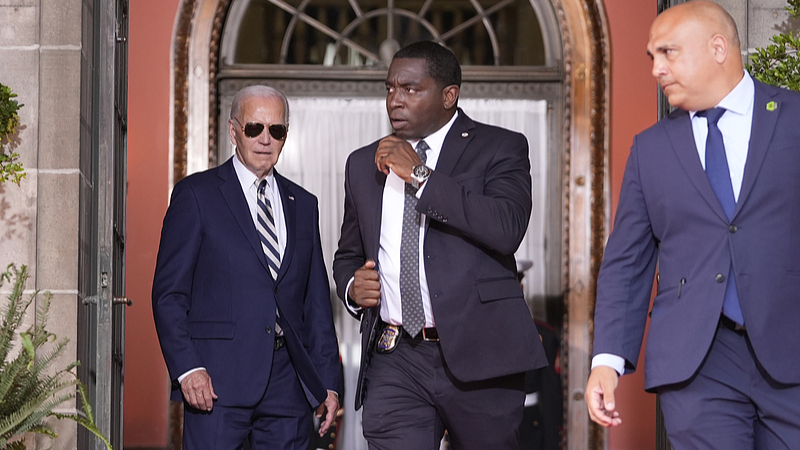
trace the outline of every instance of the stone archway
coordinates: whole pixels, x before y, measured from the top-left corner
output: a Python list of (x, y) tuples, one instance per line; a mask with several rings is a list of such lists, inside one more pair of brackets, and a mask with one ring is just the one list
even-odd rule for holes
[[(563, 48), (564, 124), (562, 183), (563, 188), (562, 217), (563, 276), (565, 291), (564, 342), (562, 346), (562, 371), (565, 389), (566, 449), (603, 448), (604, 432), (589, 422), (584, 401), (584, 388), (590, 367), (592, 323), (596, 281), (609, 222), (608, 189), (609, 114), (608, 110), (610, 49), (608, 27), (603, 0), (549, 0), (556, 15)], [(173, 45), (171, 100), (171, 161), (170, 186), (189, 173), (207, 168), (209, 163), (208, 145), (215, 145), (214, 120), (210, 114), (216, 97), (216, 73), (221, 24), (227, 12), (228, 0), (181, 0)]]

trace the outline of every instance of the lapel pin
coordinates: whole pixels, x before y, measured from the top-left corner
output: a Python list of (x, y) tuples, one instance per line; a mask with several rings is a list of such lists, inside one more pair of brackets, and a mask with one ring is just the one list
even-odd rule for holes
[(766, 104), (766, 109), (771, 112), (776, 110), (778, 105), (777, 104), (775, 101), (770, 101), (770, 102)]
[(468, 137), (469, 135), (469, 133), (467, 132), (462, 132), (461, 137), (464, 138)]
[(288, 196), (288, 198), (292, 201), (293, 201), (296, 199), (292, 196)]

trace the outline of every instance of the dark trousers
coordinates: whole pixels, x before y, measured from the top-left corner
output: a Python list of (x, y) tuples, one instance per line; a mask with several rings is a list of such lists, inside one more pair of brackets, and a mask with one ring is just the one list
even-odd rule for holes
[(668, 435), (675, 450), (693, 449), (762, 450), (800, 449), (800, 385), (785, 385), (772, 380), (757, 361), (746, 333), (734, 331), (720, 325), (711, 348), (697, 375), (685, 383), (659, 388), (660, 399)]
[[(290, 450), (307, 450), (310, 434), (312, 412), (296, 373), (289, 359), (288, 353), (285, 347), (274, 353), (271, 373), (268, 387), (261, 401), (253, 407), (228, 407), (215, 405), (210, 413), (201, 412), (185, 405), (183, 450), (239, 450), (244, 447), (245, 441), (249, 439), (249, 448), (255, 450), (285, 449)], [(252, 376), (265, 376), (265, 374), (252, 374)]]
[(371, 450), (437, 450), (445, 429), (448, 429), (452, 450), (518, 450), (518, 430), (521, 420), (524, 401), (524, 373), (477, 382), (463, 383), (456, 380), (446, 366), (438, 342), (427, 342), (403, 337), (392, 354), (373, 354), (365, 376), (366, 392), (363, 408), (363, 431)]

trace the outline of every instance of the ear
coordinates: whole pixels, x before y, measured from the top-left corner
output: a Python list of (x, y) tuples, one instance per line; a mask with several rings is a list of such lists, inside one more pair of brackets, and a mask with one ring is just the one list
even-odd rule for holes
[(720, 34), (715, 34), (711, 39), (710, 43), (712, 47), (715, 61), (719, 64), (724, 63), (727, 58), (728, 50), (728, 41), (724, 36)]
[(235, 136), (236, 130), (233, 119), (229, 119), (228, 124), (229, 122), (229, 135), (232, 146), (236, 146), (236, 141)]
[(457, 103), (460, 91), (459, 87), (456, 85), (451, 85), (444, 88), (443, 93), (444, 100), (443, 105), (446, 110), (452, 109)]

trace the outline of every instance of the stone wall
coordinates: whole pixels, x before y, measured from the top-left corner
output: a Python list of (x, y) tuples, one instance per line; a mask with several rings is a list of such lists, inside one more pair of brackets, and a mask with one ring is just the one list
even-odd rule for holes
[[(53, 294), (49, 325), (50, 330), (59, 336), (70, 338), (70, 343), (62, 360), (54, 364), (62, 365), (76, 359), (77, 330), (79, 213), (80, 159), (80, 118), (82, 30), (82, 0), (0, 0), (0, 81), (18, 94), (17, 100), (25, 106), (20, 111), (20, 127), (17, 150), (28, 174), (19, 187), (11, 183), (0, 184), (0, 266), (4, 267), (11, 262), (28, 265), (31, 276), (27, 285), (28, 290), (48, 291)], [(71, 421), (54, 424), (61, 437), (54, 443), (53, 449), (76, 448), (76, 427)], [(29, 448), (47, 448), (48, 442), (29, 443)], [(74, 412), (74, 402), (61, 407), (64, 412)], [(8, 286), (3, 286), (0, 301), (6, 301)], [(34, 315), (30, 312), (27, 320), (32, 322)]]

